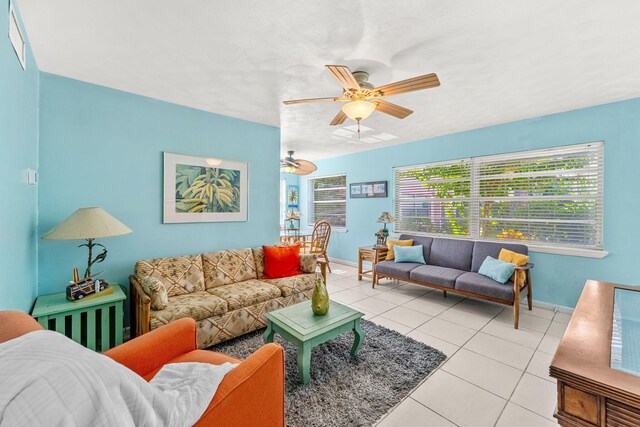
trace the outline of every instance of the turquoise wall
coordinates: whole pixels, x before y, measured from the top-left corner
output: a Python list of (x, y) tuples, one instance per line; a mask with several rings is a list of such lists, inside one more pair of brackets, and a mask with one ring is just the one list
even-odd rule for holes
[[(133, 230), (132, 234), (99, 240), (110, 250), (105, 262), (94, 267), (95, 271), (105, 271), (104, 277), (126, 285), (137, 259), (199, 253), (226, 248), (248, 247), (276, 242), (278, 238), (279, 170), (280, 136), (279, 129), (184, 107), (44, 73), (41, 77), (40, 154), (40, 220), (38, 235), (42, 235), (79, 207), (100, 206)], [(162, 224), (163, 151), (249, 162), (249, 221), (244, 222), (182, 224)], [(62, 291), (71, 277), (72, 267), (86, 265), (86, 249), (77, 249), (79, 242), (41, 241), (39, 246), (40, 294)]]
[[(631, 284), (640, 284), (640, 274), (636, 268), (640, 230), (637, 225), (640, 208), (640, 169), (637, 164), (640, 157), (640, 98), (627, 101), (598, 106), (465, 132), (318, 161), (318, 171), (313, 176), (347, 173), (347, 183), (387, 179), (392, 186), (392, 167), (414, 164), (599, 141), (605, 141), (605, 193), (604, 246), (610, 255), (601, 259), (533, 253), (530, 260), (536, 264), (533, 274), (534, 299), (556, 305), (574, 307), (586, 280), (592, 279)], [(381, 211), (392, 211), (392, 195), (390, 191), (390, 197), (385, 199), (347, 199), (347, 233), (332, 233), (329, 253), (332, 257), (355, 262), (357, 258), (357, 247), (375, 243), (374, 233), (380, 228), (375, 222)], [(307, 177), (302, 177), (300, 181), (303, 215), (306, 215)]]
[[(9, 2), (0, 0), (0, 181), (2, 185), (0, 208), (0, 309), (17, 309), (29, 312), (37, 292), (37, 186), (26, 186), (26, 168), (38, 169), (38, 100), (39, 72), (27, 41), (27, 53), (26, 70), (22, 69), (8, 37), (8, 18)], [(25, 38), (24, 26), (20, 23)]]

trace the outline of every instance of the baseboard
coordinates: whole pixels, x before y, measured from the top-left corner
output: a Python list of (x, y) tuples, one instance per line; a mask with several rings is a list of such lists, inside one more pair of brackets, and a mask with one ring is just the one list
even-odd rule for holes
[[(540, 308), (569, 314), (573, 313), (574, 309), (569, 307), (557, 305), (543, 301), (533, 300), (533, 306)], [(337, 258), (330, 257), (330, 262), (344, 265), (357, 268), (358, 264), (357, 263)]]
[(334, 263), (341, 264), (357, 268), (358, 266), (359, 265), (355, 262), (353, 262), (336, 258), (330, 257), (329, 259), (331, 263)]

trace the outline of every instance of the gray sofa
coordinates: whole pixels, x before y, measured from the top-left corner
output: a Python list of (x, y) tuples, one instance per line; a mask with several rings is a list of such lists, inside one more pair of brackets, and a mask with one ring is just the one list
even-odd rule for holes
[(450, 292), (513, 306), (514, 316), (514, 328), (518, 329), (520, 296), (526, 289), (529, 310), (532, 309), (531, 277), (530, 272), (533, 265), (529, 264), (516, 268), (525, 272), (525, 279), (523, 283), (508, 282), (504, 285), (477, 273), (487, 255), (497, 259), (502, 248), (528, 256), (528, 247), (520, 244), (426, 237), (402, 234), (399, 239), (404, 240), (413, 239), (413, 245), (422, 245), (426, 265), (415, 263), (397, 263), (393, 261), (383, 261), (375, 264), (373, 287), (377, 284), (380, 278), (390, 278), (444, 290), (444, 296)]

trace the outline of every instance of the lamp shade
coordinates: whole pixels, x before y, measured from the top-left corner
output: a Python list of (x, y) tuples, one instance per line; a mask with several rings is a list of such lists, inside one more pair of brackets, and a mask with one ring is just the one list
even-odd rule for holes
[(394, 221), (394, 217), (388, 212), (383, 212), (379, 217), (376, 222), (379, 223), (393, 223)]
[(74, 240), (91, 239), (116, 236), (130, 233), (132, 230), (102, 209), (97, 207), (90, 207), (86, 208), (81, 208), (77, 210), (58, 225), (43, 236), (43, 239), (50, 240)]
[(368, 118), (376, 108), (376, 104), (368, 101), (359, 100), (353, 101), (343, 105), (341, 109), (350, 119), (359, 121)]

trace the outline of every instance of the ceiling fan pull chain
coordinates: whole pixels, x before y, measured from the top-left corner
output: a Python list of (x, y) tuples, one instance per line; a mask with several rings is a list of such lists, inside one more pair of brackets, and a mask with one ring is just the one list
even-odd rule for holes
[(357, 123), (357, 126), (358, 140), (360, 140), (360, 135), (361, 137), (360, 132), (361, 134), (360, 127), (360, 123), (361, 119), (359, 118), (356, 119)]

